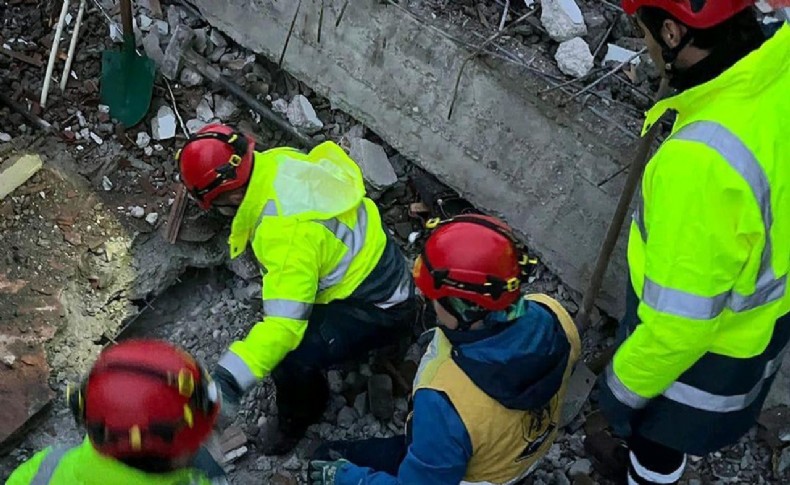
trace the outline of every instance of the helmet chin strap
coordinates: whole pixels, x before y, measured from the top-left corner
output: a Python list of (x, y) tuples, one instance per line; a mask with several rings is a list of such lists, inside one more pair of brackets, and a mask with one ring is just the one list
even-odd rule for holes
[(687, 32), (680, 40), (679, 44), (673, 48), (669, 47), (657, 33), (653, 36), (659, 39), (658, 41), (661, 47), (662, 58), (665, 63), (665, 71), (666, 75), (670, 80), (670, 85), (672, 85), (672, 79), (677, 78), (679, 73), (682, 73), (682, 70), (678, 70), (675, 63), (681, 51), (693, 41), (694, 37), (690, 32)]
[(481, 320), (482, 320), (489, 311), (481, 308), (475, 309), (470, 305), (467, 311), (462, 311), (453, 303), (453, 299), (450, 297), (445, 297), (438, 300), (441, 306), (457, 320), (458, 326), (457, 330), (466, 331), (470, 329), (472, 325)]

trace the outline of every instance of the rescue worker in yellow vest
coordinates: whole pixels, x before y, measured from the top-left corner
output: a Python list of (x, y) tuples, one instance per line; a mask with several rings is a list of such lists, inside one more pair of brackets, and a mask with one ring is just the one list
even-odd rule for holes
[(213, 468), (217, 470), (216, 478), (210, 480), (205, 473), (191, 466), (201, 446), (210, 436), (219, 411), (218, 391), (209, 376), (190, 355), (166, 342), (151, 340), (129, 340), (104, 350), (92, 368), (88, 377), (78, 389), (69, 389), (67, 399), (76, 420), (88, 433), (82, 444), (72, 447), (56, 446), (45, 449), (20, 466), (8, 479), (7, 485), (216, 485), (228, 483), (220, 466), (212, 461)]
[(243, 254), (249, 243), (263, 273), (263, 321), (255, 325), (244, 340), (235, 342), (221, 358), (213, 374), (220, 387), (223, 400), (223, 416), (234, 417), (244, 392), (271, 373), (277, 390), (278, 428), (263, 444), (264, 454), (286, 454), (298, 443), (309, 425), (320, 419), (330, 394), (323, 369), (366, 354), (369, 350), (390, 345), (408, 333), (415, 316), (414, 285), (403, 254), (383, 228), (380, 214), (373, 201), (366, 197), (360, 168), (333, 142), (324, 142), (306, 154), (293, 148), (258, 149), (253, 138), (224, 125), (208, 125), (177, 153), (183, 184), (203, 209), (214, 207), (233, 216), (229, 242), (231, 259)]
[(383, 439), (327, 443), (314, 458), (324, 461), (311, 461), (311, 484), (316, 485), (407, 485), (514, 484), (529, 473), (555, 440), (566, 383), (580, 352), (580, 337), (568, 313), (554, 300), (545, 295), (523, 295), (522, 287), (534, 262), (504, 223), (492, 217), (465, 214), (438, 224), (427, 240), (413, 271), (417, 286), (436, 308), (439, 327), (425, 335), (431, 342), (421, 361), (414, 384), (413, 409), (405, 436)]
[(635, 15), (654, 60), (662, 66), (678, 94), (658, 102), (647, 114), (646, 130), (669, 109), (677, 113), (673, 131), (647, 165), (629, 237), (628, 256), (632, 289), (620, 334), (621, 344), (602, 379), (600, 405), (616, 433), (629, 439), (629, 484), (677, 484), (685, 468), (686, 454), (705, 455), (737, 441), (755, 422), (790, 342), (790, 293), (786, 290), (790, 261), (790, 26), (784, 25), (767, 41), (753, 11), (753, 0), (623, 0), (626, 13)]

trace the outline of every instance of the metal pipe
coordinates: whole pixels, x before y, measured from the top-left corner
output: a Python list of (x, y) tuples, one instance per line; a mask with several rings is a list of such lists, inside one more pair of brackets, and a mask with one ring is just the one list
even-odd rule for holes
[(42, 90), (40, 101), (40, 106), (45, 109), (50, 84), (61, 36), (66, 15), (68, 11), (69, 4), (69, 0), (63, 0), (63, 4), (53, 40)]
[(65, 91), (65, 90), (71, 70), (71, 66), (74, 58), (77, 41), (86, 5), (86, 0), (81, 0), (74, 28), (72, 35), (66, 62), (62, 75), (60, 85), (61, 92)]

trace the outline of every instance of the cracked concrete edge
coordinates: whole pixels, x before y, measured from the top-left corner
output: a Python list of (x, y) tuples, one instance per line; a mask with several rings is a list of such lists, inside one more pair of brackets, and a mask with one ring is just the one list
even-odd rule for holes
[[(466, 67), (452, 121), (446, 119), (456, 75), (467, 52), (433, 31), (421, 27), (401, 11), (371, 0), (358, 1), (346, 11), (339, 26), (335, 27), (343, 0), (327, 0), (324, 4), (323, 26), (320, 45), (316, 40), (320, 15), (320, 2), (302, 2), (282, 67), (366, 125), (401, 153), (435, 174), (482, 209), (501, 215), (522, 234), (550, 268), (575, 290), (583, 291), (616, 203), (617, 194), (591, 183), (617, 171), (617, 155), (601, 141), (595, 140), (581, 125), (551, 110), (524, 88), (525, 80), (512, 77), (488, 62), (472, 62)], [(278, 61), (296, 9), (296, 2), (228, 1), (194, 0), (195, 4), (209, 21), (245, 47)], [(613, 315), (621, 314), (627, 272), (623, 240), (613, 258), (598, 305)]]

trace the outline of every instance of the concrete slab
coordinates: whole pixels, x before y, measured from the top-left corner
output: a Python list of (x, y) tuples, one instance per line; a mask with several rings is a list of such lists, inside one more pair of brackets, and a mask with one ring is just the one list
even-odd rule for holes
[[(544, 262), (575, 290), (583, 290), (616, 203), (617, 193), (599, 185), (607, 179), (599, 174), (615, 174), (623, 163), (610, 139), (593, 133), (596, 123), (588, 122), (581, 113), (564, 113), (536, 96), (538, 89), (523, 70), (515, 72), (489, 59), (471, 61), (465, 69), (452, 119), (447, 119), (455, 78), (468, 52), (436, 31), (419, 24), (404, 11), (373, 0), (354, 1), (354, 8), (343, 9), (344, 0), (303, 3), (296, 17), (297, 2), (194, 0), (195, 4), (210, 22), (245, 47), (278, 62), (294, 18), (295, 22), (283, 63), (285, 69), (332, 102), (333, 106), (350, 113), (408, 158), (433, 173), (481, 208), (500, 215), (525, 236)], [(619, 245), (598, 303), (611, 314), (621, 314), (626, 272), (623, 244)], [(320, 43), (316, 34), (322, 21)]]

